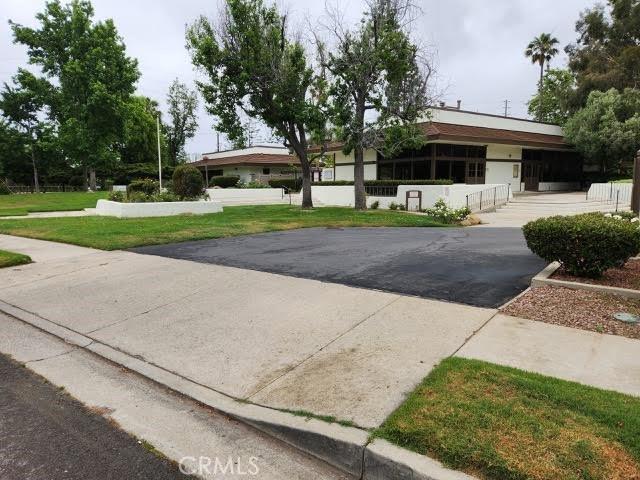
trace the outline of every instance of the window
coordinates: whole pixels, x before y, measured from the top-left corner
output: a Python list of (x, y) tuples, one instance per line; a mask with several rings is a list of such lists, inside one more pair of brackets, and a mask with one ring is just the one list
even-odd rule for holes
[(270, 173), (270, 168), (266, 167), (262, 169), (263, 176), (264, 175), (269, 175)]
[(217, 169), (213, 170), (208, 170), (208, 175), (211, 177), (219, 176), (223, 176), (223, 170), (221, 169)]

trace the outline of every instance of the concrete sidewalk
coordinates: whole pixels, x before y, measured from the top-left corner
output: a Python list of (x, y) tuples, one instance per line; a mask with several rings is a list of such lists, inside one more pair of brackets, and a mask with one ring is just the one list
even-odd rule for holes
[(0, 271), (0, 301), (45, 319), (231, 397), (247, 400), (270, 407), (310, 411), (316, 414), (333, 416), (369, 428), (378, 426), (439, 361), (452, 354), (493, 315), (496, 311), (254, 271), (123, 252), (101, 252), (69, 246), (69, 256), (62, 255), (63, 245), (6, 237), (0, 238), (2, 248), (34, 255), (37, 263)]
[(94, 344), (102, 344), (224, 395), (278, 409), (305, 410), (320, 415), (328, 415), (369, 428), (378, 426), (438, 362), (454, 353), (640, 396), (640, 342), (503, 316), (491, 310), (248, 270), (126, 252), (104, 252), (2, 235), (0, 247), (34, 256), (35, 264), (0, 270), (0, 301), (21, 316), (44, 319), (86, 336)]

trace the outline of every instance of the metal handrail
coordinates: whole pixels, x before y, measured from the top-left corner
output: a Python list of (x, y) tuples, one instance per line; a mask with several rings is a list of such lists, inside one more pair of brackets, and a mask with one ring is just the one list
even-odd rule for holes
[(597, 201), (615, 206), (616, 213), (622, 206), (629, 206), (631, 202), (632, 190), (632, 184), (626, 183), (620, 183), (610, 182), (606, 184), (592, 184), (586, 193), (586, 200)]
[(482, 190), (466, 195), (466, 206), (472, 213), (481, 211), (488, 208), (494, 208), (508, 203), (510, 196), (510, 184), (506, 184), (502, 185), (499, 185)]

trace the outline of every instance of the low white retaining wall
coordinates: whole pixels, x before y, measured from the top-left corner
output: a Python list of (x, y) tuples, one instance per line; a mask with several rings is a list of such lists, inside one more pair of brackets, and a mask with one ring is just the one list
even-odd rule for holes
[(220, 202), (224, 205), (243, 204), (243, 205), (277, 203), (282, 203), (286, 200), (288, 203), (288, 195), (285, 195), (283, 188), (260, 188), (256, 189), (228, 188), (211, 188), (206, 190), (210, 200)]
[[(476, 185), (458, 184), (451, 185), (399, 185), (396, 197), (389, 197), (367, 196), (367, 206), (377, 201), (380, 208), (388, 208), (391, 203), (406, 205), (407, 191), (420, 191), (422, 198), (422, 208), (431, 208), (438, 199), (442, 198), (451, 208), (460, 208), (466, 206), (466, 196), (475, 192), (492, 189), (503, 185), (483, 184)], [(355, 202), (354, 187), (350, 185), (346, 186), (314, 186), (312, 188), (312, 199), (323, 205), (334, 206), (353, 206)], [(514, 192), (510, 192), (511, 199)]]
[(594, 200), (615, 202), (618, 199), (627, 203), (629, 203), (631, 199), (631, 195), (633, 187), (633, 183), (592, 183), (586, 196), (587, 200)]
[(538, 188), (538, 192), (553, 191), (573, 191), (580, 190), (580, 182), (540, 182)]
[(129, 203), (123, 203), (100, 199), (97, 203), (95, 214), (102, 216), (111, 216), (119, 218), (131, 218), (172, 216), (184, 214), (205, 214), (222, 212), (223, 208), (220, 202), (212, 201), (199, 201), (165, 202)]

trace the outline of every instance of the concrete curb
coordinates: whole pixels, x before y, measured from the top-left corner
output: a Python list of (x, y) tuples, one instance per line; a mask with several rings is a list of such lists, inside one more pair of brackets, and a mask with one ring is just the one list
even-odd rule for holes
[(115, 349), (107, 345), (0, 300), (0, 311), (12, 317), (73, 345), (86, 350), (106, 360), (135, 372), (169, 389), (194, 400), (222, 414), (252, 426), (257, 429), (358, 478), (375, 480), (382, 479), (471, 480), (475, 478), (454, 470), (449, 470), (433, 459), (395, 446), (381, 439), (369, 443), (369, 432), (360, 429), (298, 416), (285, 412), (249, 403), (244, 403), (139, 358)]
[(531, 288), (538, 288), (547, 285), (562, 287), (577, 290), (582, 290), (616, 295), (632, 299), (640, 299), (640, 291), (626, 288), (614, 287), (600, 285), (553, 279), (550, 278), (561, 265), (557, 262), (553, 262), (544, 269), (531, 280)]

